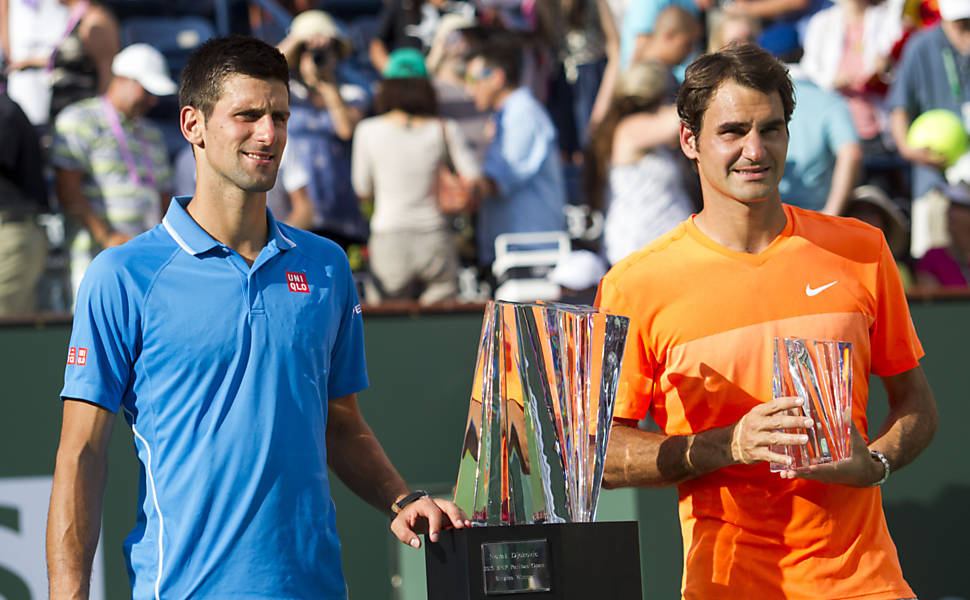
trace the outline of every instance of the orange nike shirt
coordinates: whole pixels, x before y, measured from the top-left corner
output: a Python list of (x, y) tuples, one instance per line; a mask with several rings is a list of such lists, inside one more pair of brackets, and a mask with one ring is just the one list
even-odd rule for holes
[[(601, 282), (596, 304), (631, 319), (614, 416), (639, 420), (649, 413), (667, 436), (687, 434), (732, 424), (759, 403), (770, 401), (774, 337), (794, 337), (848, 341), (853, 343), (853, 421), (868, 441), (866, 410), (869, 372), (887, 377), (916, 367), (923, 352), (912, 323), (896, 266), (879, 230), (855, 220), (832, 217), (784, 205), (788, 222), (783, 232), (761, 253), (754, 255), (728, 250), (702, 234), (691, 219), (616, 265)], [(916, 597), (904, 580), (884, 518), (879, 488), (857, 488), (800, 480), (784, 480), (764, 463), (726, 468), (678, 486), (685, 559), (683, 597), (689, 599), (750, 598), (895, 600)]]

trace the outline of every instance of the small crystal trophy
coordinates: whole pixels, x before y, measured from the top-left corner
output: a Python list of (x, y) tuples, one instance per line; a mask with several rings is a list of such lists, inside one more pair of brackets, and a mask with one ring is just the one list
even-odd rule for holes
[[(852, 395), (852, 345), (848, 342), (823, 340), (807, 340), (799, 338), (775, 338), (772, 386), (773, 398), (796, 396), (802, 399), (802, 405), (792, 413), (813, 418), (814, 426), (804, 430), (786, 430), (786, 433), (807, 433), (808, 443), (801, 446), (772, 446), (773, 451), (790, 456), (794, 459), (792, 469), (845, 460), (851, 457)], [(777, 472), (788, 468), (778, 463), (771, 463), (770, 469)]]

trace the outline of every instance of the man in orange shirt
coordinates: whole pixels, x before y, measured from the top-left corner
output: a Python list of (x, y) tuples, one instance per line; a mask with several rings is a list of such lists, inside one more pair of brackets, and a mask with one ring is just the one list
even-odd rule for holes
[[(794, 105), (792, 84), (785, 68), (757, 46), (738, 45), (698, 58), (689, 68), (678, 99), (681, 150), (697, 165), (704, 199), (704, 210), (616, 265), (600, 284), (598, 305), (632, 317), (603, 486), (677, 486), (684, 547), (683, 597), (689, 599), (752, 598), (897, 600), (916, 597), (904, 580), (882, 511), (879, 486), (890, 473), (908, 464), (928, 445), (938, 425), (935, 403), (919, 361), (922, 355), (893, 259), (879, 231), (855, 220), (832, 217), (782, 204), (778, 190), (788, 145), (787, 124)], [(841, 340), (853, 343), (852, 459), (798, 470), (786, 455), (772, 451), (772, 446), (804, 444), (806, 417), (790, 416), (798, 398), (771, 398), (772, 343), (775, 336)], [(882, 377), (890, 403), (889, 416), (877, 434), (870, 436), (866, 415), (869, 373)], [(636, 423), (649, 412), (663, 433), (639, 430)], [(769, 472), (769, 461), (789, 466), (779, 474)]]

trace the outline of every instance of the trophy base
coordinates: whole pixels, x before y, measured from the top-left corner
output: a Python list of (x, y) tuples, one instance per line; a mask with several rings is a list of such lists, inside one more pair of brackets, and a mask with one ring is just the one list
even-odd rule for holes
[(636, 521), (618, 522), (568, 523), (531, 525), (474, 527), (447, 530), (440, 533), (438, 543), (427, 543), (425, 551), (428, 592), (428, 600), (486, 600), (495, 596), (523, 595), (530, 599), (587, 600), (591, 598), (617, 598), (632, 599), (641, 597), (641, 583), (638, 526)]

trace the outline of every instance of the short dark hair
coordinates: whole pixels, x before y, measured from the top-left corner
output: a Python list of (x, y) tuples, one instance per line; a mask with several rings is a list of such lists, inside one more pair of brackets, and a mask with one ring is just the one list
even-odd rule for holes
[(730, 80), (768, 95), (778, 91), (783, 106), (785, 122), (789, 122), (795, 105), (794, 87), (786, 67), (765, 50), (754, 44), (734, 42), (720, 51), (700, 56), (687, 67), (685, 78), (677, 96), (677, 108), (680, 119), (696, 137), (700, 133), (703, 117), (716, 90), (726, 81)]
[(191, 106), (200, 109), (205, 116), (209, 117), (221, 95), (223, 82), (229, 76), (239, 74), (262, 80), (275, 80), (283, 82), (288, 88), (289, 76), (288, 66), (284, 56), (277, 48), (253, 37), (240, 35), (232, 35), (227, 37), (209, 39), (196, 49), (190, 56), (182, 72), (179, 93), (179, 107)]
[(523, 44), (510, 35), (494, 34), (473, 45), (468, 55), (468, 60), (481, 57), (488, 68), (496, 68), (502, 70), (505, 75), (506, 83), (505, 87), (513, 89), (520, 85), (522, 76)]
[(379, 82), (374, 102), (376, 113), (381, 114), (396, 109), (400, 110), (410, 115), (431, 117), (438, 116), (439, 110), (436, 93), (429, 79), (423, 78), (395, 78), (385, 79)]

